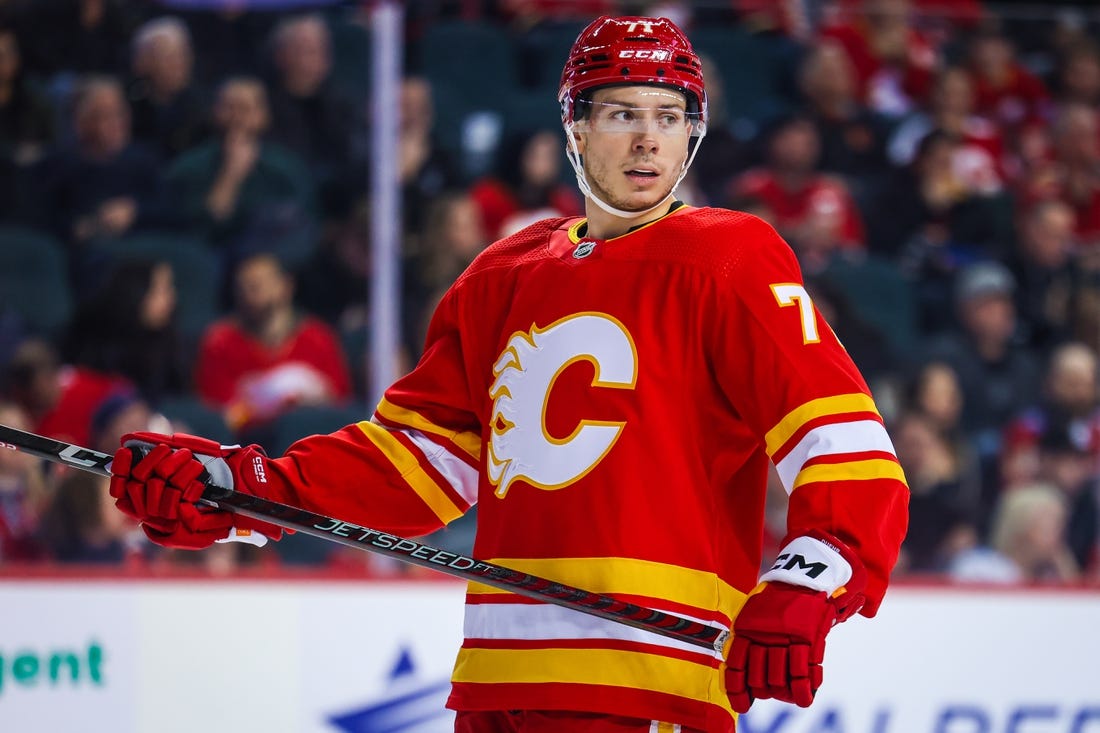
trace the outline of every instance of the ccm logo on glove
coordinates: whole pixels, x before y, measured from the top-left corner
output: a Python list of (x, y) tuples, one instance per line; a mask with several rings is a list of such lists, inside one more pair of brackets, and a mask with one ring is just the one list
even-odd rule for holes
[(257, 455), (252, 460), (253, 467), (256, 480), (260, 483), (267, 483), (267, 479), (264, 464), (264, 460), (262, 456)]

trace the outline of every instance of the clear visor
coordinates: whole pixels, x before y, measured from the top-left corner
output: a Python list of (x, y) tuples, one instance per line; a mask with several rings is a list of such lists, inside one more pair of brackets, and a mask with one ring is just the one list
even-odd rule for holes
[(662, 104), (657, 106), (639, 106), (629, 103), (610, 101), (606, 102), (589, 102), (585, 105), (588, 113), (585, 118), (575, 122), (574, 130), (581, 132), (591, 131), (605, 133), (652, 134), (674, 137), (701, 136), (705, 134), (705, 125), (699, 113), (688, 113), (681, 103)]

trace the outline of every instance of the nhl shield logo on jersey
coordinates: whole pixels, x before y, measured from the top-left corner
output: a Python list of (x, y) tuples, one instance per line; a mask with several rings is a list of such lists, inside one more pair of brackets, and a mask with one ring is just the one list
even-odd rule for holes
[(579, 242), (574, 250), (573, 255), (574, 259), (582, 259), (588, 257), (595, 249), (597, 242), (596, 240), (588, 239), (584, 239)]
[(543, 420), (555, 380), (569, 365), (581, 360), (590, 361), (596, 371), (591, 386), (633, 389), (637, 375), (637, 353), (632, 337), (618, 320), (605, 314), (588, 312), (565, 317), (542, 329), (533, 325), (529, 331), (514, 333), (493, 366), (495, 379), (489, 390), (493, 404), (487, 468), (497, 496), (504, 497), (513, 483), (520, 480), (540, 489), (552, 490), (566, 487), (591, 471), (613, 447), (626, 423), (582, 419), (567, 438), (561, 439), (550, 436)]

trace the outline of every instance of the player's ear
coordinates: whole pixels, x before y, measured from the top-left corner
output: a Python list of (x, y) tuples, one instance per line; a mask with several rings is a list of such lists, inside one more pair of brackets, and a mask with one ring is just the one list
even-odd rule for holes
[[(584, 153), (586, 136), (575, 130), (570, 133), (572, 136), (575, 143), (578, 154), (583, 155)], [(568, 140), (566, 144), (567, 148), (566, 153), (570, 152), (568, 147), (569, 145)]]

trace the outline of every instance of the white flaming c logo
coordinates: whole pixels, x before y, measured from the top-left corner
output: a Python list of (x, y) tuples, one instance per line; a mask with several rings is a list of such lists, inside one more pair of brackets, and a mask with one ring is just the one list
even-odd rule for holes
[(504, 497), (513, 481), (522, 480), (537, 488), (551, 490), (566, 487), (591, 471), (610, 450), (619, 437), (625, 423), (582, 419), (569, 436), (563, 439), (551, 437), (546, 430), (545, 417), (550, 394), (556, 378), (570, 365), (583, 359), (591, 362), (596, 370), (591, 386), (633, 389), (637, 374), (637, 358), (634, 343), (623, 325), (605, 313), (583, 313), (566, 317), (541, 330), (534, 325), (529, 332), (515, 332), (493, 366), (495, 379), (489, 390), (493, 404), (487, 468), (497, 496)]

